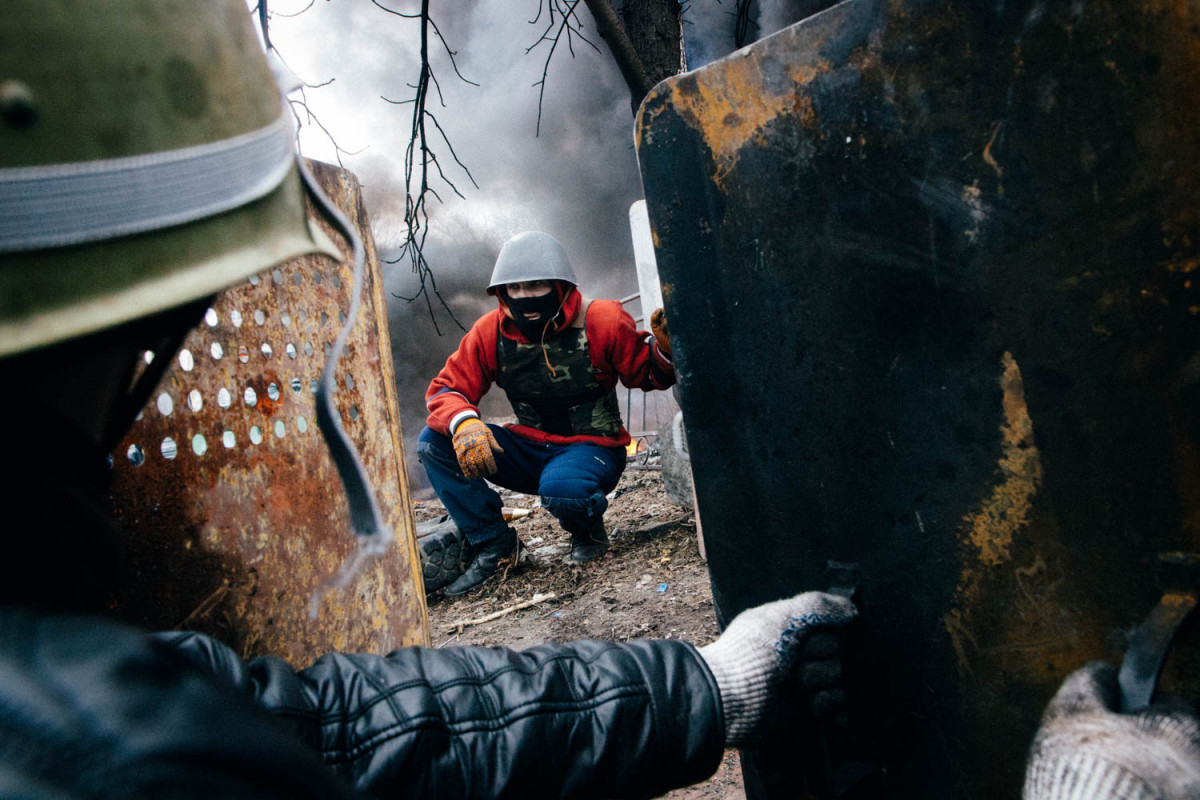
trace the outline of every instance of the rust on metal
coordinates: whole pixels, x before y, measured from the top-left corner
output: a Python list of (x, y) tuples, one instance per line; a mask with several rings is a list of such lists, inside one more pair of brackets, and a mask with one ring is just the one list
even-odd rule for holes
[[(116, 612), (154, 629), (185, 628), (213, 634), (247, 658), (271, 653), (300, 666), (331, 650), (385, 652), (403, 645), (428, 644), (428, 628), (405, 464), (380, 270), (357, 180), (347, 171), (312, 162), (319, 184), (359, 229), (367, 249), (363, 307), (337, 369), (335, 401), (342, 422), (358, 450), (394, 540), (386, 555), (369, 564), (350, 586), (324, 595), (316, 620), (307, 618), (312, 592), (330, 580), (355, 545), (341, 483), (316, 424), (314, 390), (354, 292), (351, 263), (316, 254), (289, 261), (217, 296), (203, 322), (188, 336), (179, 354), (113, 459), (113, 507), (124, 534), (126, 569), (116, 601)], [(324, 220), (309, 214), (348, 255), (349, 248)]]
[[(659, 84), (639, 110), (637, 141), (718, 613), (725, 621), (750, 605), (825, 586), (825, 564), (850, 561), (862, 567), (859, 618), (846, 666), (850, 709), (861, 748), (851, 760), (865, 797), (1000, 797), (1019, 794), (1025, 754), (1043, 708), (1065, 675), (1093, 658), (1120, 663), (1129, 632), (1159, 600), (1158, 553), (1200, 550), (1200, 164), (1200, 8), (1180, 0), (980, 3), (915, 0), (847, 0), (721, 61)], [(850, 796), (829, 764), (796, 770), (803, 742), (783, 738), (749, 754), (746, 764), (750, 797)], [(1167, 691), (1194, 698), (1200, 691), (1200, 625), (1181, 627), (1161, 679)]]

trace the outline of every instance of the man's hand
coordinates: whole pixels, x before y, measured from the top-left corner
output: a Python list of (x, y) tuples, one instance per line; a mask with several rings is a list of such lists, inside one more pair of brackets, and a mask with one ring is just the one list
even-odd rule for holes
[(671, 346), (669, 330), (667, 320), (664, 309), (660, 308), (652, 312), (650, 322), (651, 330), (657, 341), (660, 349), (666, 356), (671, 357)]
[(1116, 669), (1104, 662), (1093, 662), (1070, 675), (1049, 704), (1030, 752), (1023, 795), (1026, 800), (1178, 800), (1200, 797), (1200, 725), (1191, 710), (1182, 703), (1152, 706), (1135, 714), (1118, 714), (1120, 695)]
[(766, 713), (777, 701), (794, 669), (801, 693), (806, 696), (809, 711), (820, 716), (840, 706), (841, 665), (836, 638), (831, 633), (851, 622), (857, 611), (848, 599), (830, 594), (811, 592), (746, 610), (733, 620), (716, 642), (698, 649), (718, 683), (725, 721), (726, 747), (742, 746), (763, 733)]
[(497, 467), (493, 452), (503, 452), (490, 429), (480, 419), (471, 417), (465, 420), (457, 427), (452, 440), (456, 455), (464, 476), (471, 479), (483, 477), (496, 473)]

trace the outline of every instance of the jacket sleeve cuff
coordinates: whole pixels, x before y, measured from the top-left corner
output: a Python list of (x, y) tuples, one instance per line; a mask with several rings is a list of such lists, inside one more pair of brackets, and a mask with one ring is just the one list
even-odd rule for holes
[(448, 428), (451, 436), (453, 436), (459, 425), (466, 420), (471, 418), (480, 419), (479, 414), (473, 410), (469, 409), (458, 413), (451, 418)]

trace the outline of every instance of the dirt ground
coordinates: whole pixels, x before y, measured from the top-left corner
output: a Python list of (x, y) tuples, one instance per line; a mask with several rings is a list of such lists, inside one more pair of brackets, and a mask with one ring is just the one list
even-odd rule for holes
[[(602, 559), (579, 566), (566, 561), (570, 538), (534, 497), (501, 491), (506, 507), (530, 510), (530, 514), (511, 523), (529, 552), (526, 561), (464, 596), (450, 599), (438, 591), (429, 595), (428, 604), (434, 646), (499, 645), (522, 649), (546, 642), (565, 642), (583, 638), (620, 641), (635, 638), (679, 639), (702, 646), (718, 636), (707, 569), (699, 553), (694, 519), (689, 510), (667, 501), (659, 470), (628, 468), (612, 495), (605, 519), (613, 546)], [(717, 773), (709, 781), (664, 795), (671, 800), (745, 800), (737, 752), (728, 750)], [(419, 522), (445, 513), (437, 502), (418, 503), (415, 516)], [(472, 622), (536, 598), (539, 602), (483, 623)]]

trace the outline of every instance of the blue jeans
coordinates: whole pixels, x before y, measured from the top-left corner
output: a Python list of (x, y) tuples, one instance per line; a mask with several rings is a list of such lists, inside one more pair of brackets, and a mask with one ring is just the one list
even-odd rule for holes
[(601, 518), (607, 507), (606, 494), (614, 489), (627, 463), (623, 448), (610, 448), (588, 443), (561, 445), (533, 442), (515, 435), (502, 426), (488, 425), (504, 452), (494, 453), (498, 471), (486, 479), (468, 479), (463, 475), (450, 438), (425, 427), (418, 439), (417, 453), (432, 486), (458, 528), (472, 544), (479, 545), (499, 535), (507, 525), (502, 516), (500, 496), (486, 481), (520, 493), (541, 495), (543, 505), (568, 532), (586, 532)]

